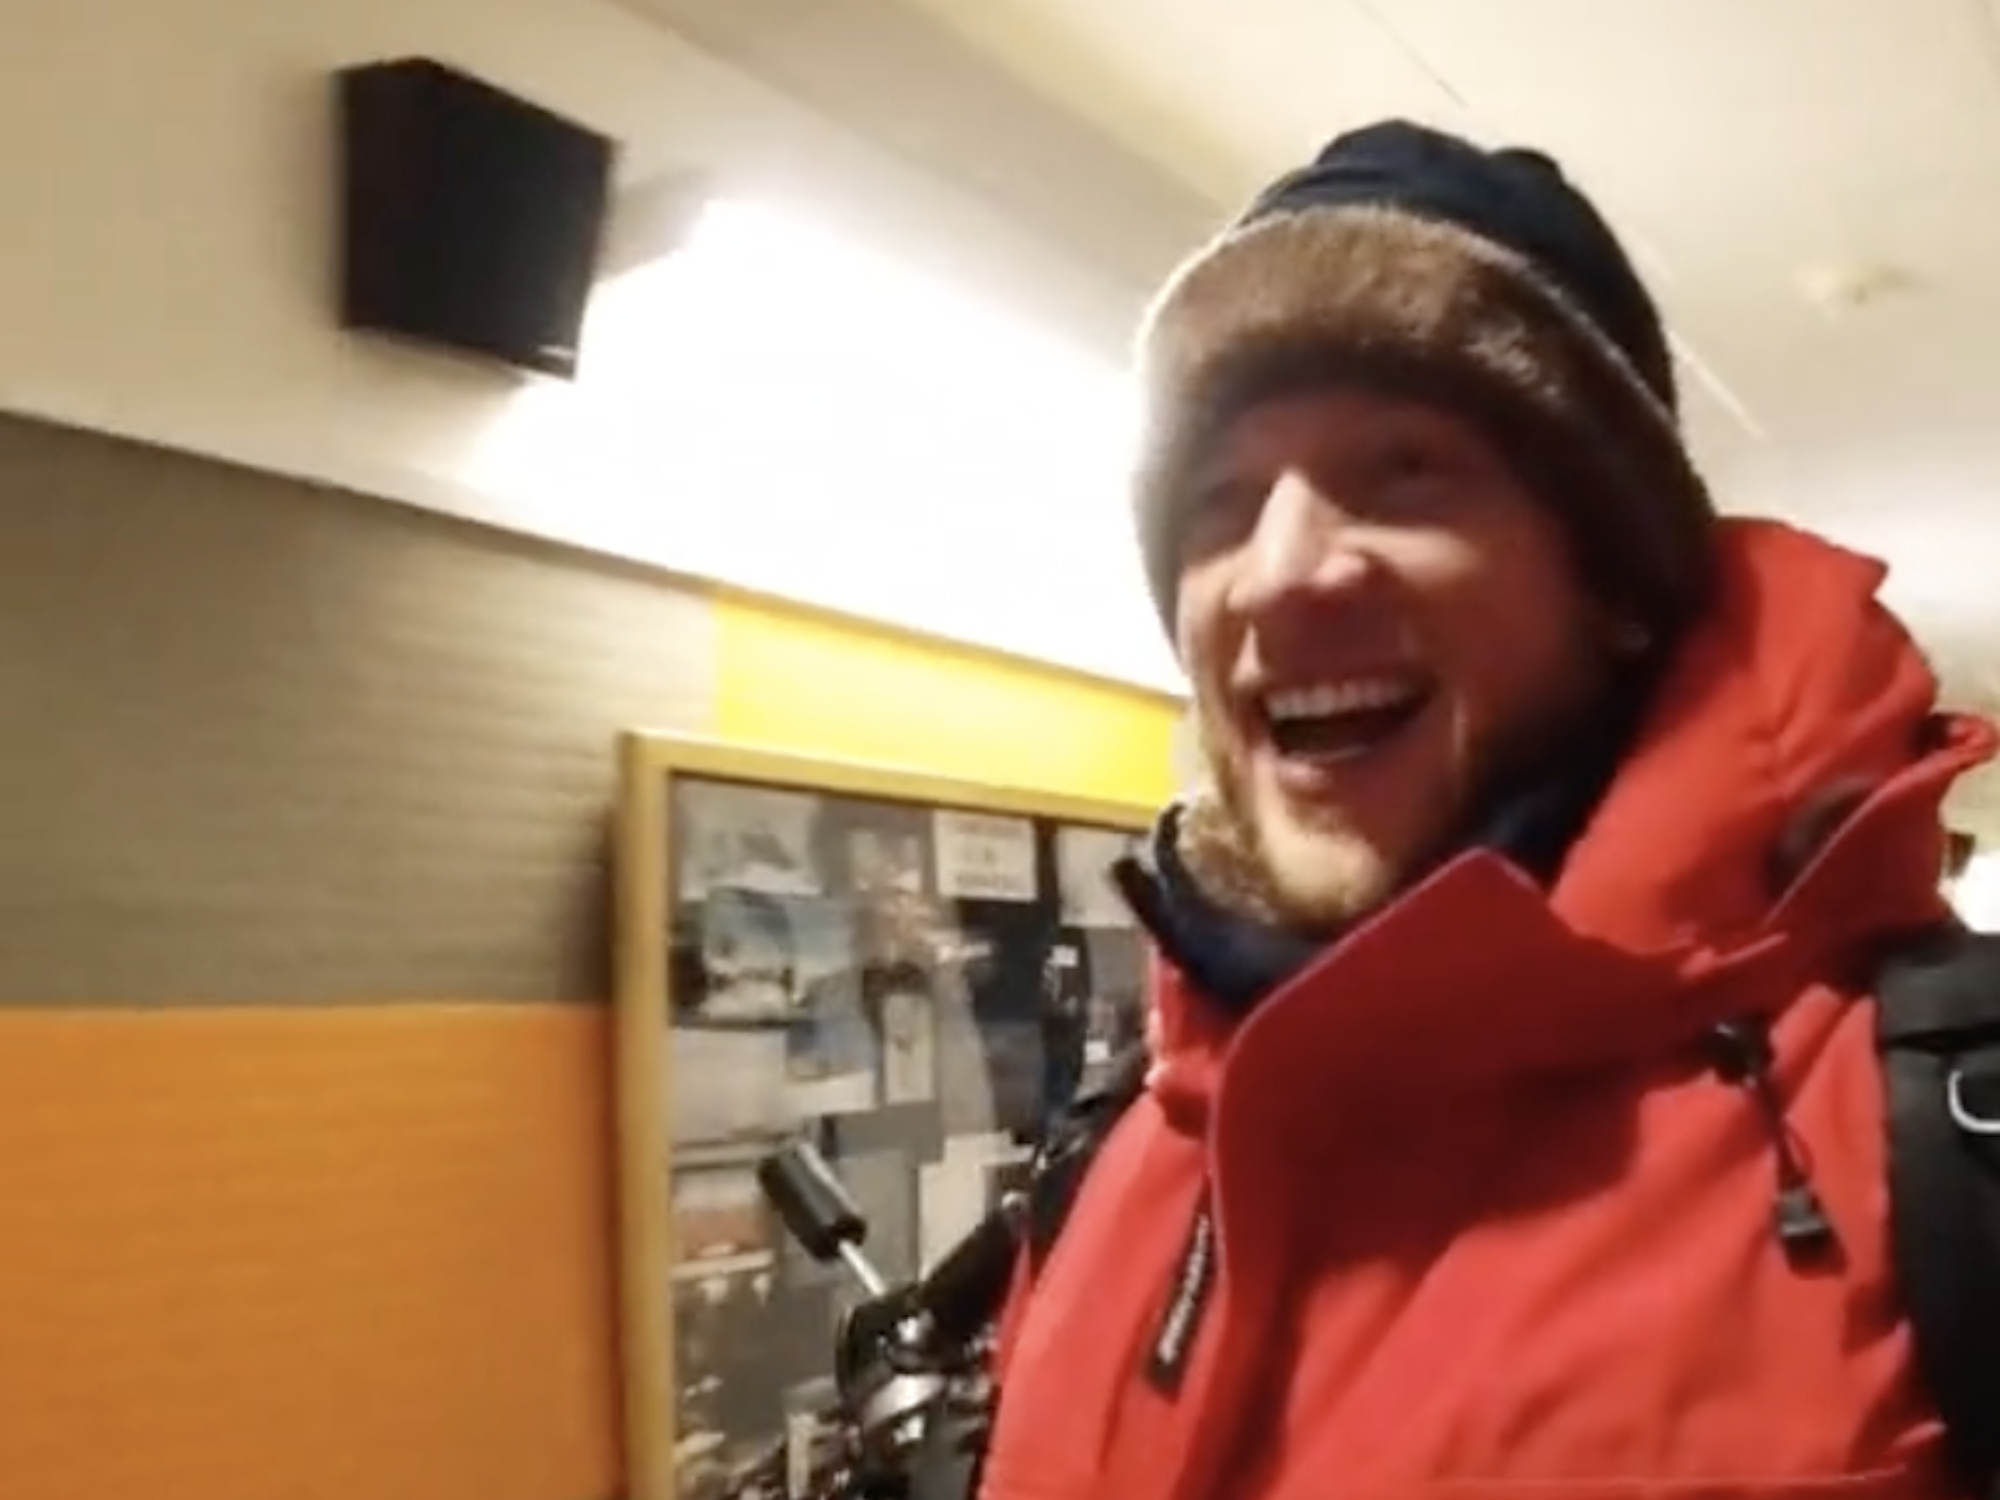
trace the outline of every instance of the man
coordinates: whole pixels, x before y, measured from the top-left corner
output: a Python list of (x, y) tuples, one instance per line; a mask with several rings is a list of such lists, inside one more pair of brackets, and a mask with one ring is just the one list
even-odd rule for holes
[(1319, 1500), (1323, 1497), (1788, 1495), (1919, 1500), (1958, 1493), (1916, 1372), (1887, 1242), (1883, 1089), (1864, 989), (1885, 944), (1942, 918), (1940, 801), (1952, 778), (1993, 753), (1990, 726), (1936, 713), (1936, 682), (1902, 626), (1875, 601), (1881, 566), (1779, 525), (1719, 519), (1679, 437), (1673, 360), (1657, 313), (1609, 229), (1553, 162), (1391, 122), (1347, 135), (1272, 188), (1170, 281), (1148, 317), (1138, 360), (1148, 405), (1136, 511), (1152, 585), (1192, 684), (1210, 785), (1164, 817), (1148, 856), (1121, 879), (1159, 954), (1151, 1076), (1096, 1155), (1052, 1251), (1020, 1285), (1000, 1332), (1000, 1404), (982, 1482), (988, 1500)]

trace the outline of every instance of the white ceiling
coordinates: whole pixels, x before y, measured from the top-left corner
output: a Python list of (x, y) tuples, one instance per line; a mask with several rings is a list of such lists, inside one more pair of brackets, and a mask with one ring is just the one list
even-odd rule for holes
[(1345, 127), (1396, 114), (1551, 150), (1607, 210), (1647, 272), (1684, 354), (1689, 429), (1722, 504), (1813, 523), (1891, 559), (1893, 595), (1944, 665), (1958, 697), (2000, 704), (2000, 21), (1981, 0), (1508, 0), (912, 0), (635, 0), (713, 49), (732, 53), (931, 168), (964, 178), (1119, 283), (1102, 327), (1121, 325), (1158, 272), (1253, 190)]

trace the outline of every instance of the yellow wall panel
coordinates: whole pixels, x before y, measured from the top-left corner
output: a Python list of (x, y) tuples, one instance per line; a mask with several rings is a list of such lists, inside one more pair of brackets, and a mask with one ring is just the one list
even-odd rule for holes
[(716, 600), (716, 734), (802, 753), (920, 768), (931, 773), (1141, 806), (1164, 804), (1175, 790), (1171, 751), (1180, 706), (1165, 697), (768, 603), (723, 597)]

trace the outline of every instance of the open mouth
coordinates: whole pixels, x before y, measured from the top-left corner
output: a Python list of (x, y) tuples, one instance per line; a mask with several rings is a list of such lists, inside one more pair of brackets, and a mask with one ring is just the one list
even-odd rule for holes
[(1327, 764), (1347, 763), (1383, 748), (1420, 715), (1435, 693), (1435, 682), (1414, 673), (1357, 678), (1275, 691), (1266, 695), (1261, 705), (1271, 746), (1284, 758)]

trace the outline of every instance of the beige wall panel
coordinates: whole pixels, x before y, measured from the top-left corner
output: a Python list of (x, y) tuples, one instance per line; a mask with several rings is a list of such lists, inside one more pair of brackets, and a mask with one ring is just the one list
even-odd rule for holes
[(712, 720), (713, 625), (706, 600), (633, 570), (385, 504), (69, 430), (6, 419), (0, 438), (0, 1003), (599, 998), (605, 993), (605, 820), (613, 786), (612, 735), (634, 723), (700, 729)]

